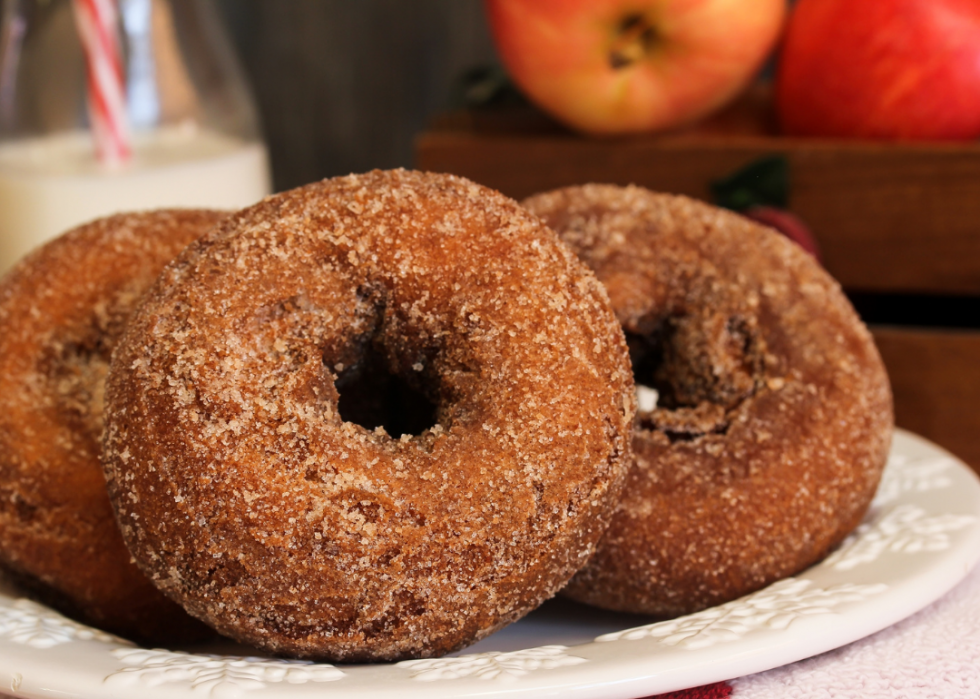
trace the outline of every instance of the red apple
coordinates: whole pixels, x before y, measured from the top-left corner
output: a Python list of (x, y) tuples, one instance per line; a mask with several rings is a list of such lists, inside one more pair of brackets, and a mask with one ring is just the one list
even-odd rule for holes
[(598, 135), (653, 131), (680, 125), (709, 113), (736, 95), (753, 78), (777, 41), (786, 11), (785, 0), (486, 0), (489, 20), (500, 57), (515, 83), (531, 101), (560, 121), (577, 130)]
[(980, 136), (980, 3), (975, 0), (800, 0), (791, 13), (777, 70), (776, 95), (778, 116), (783, 130), (790, 135), (936, 140), (971, 139)]

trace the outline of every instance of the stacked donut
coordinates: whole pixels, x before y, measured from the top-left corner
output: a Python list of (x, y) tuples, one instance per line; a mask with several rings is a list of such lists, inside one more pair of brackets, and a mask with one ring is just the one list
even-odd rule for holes
[(29, 255), (0, 282), (0, 567), (42, 600), (82, 620), (132, 638), (161, 643), (193, 640), (206, 635), (206, 627), (183, 613), (179, 606), (161, 594), (137, 568), (119, 533), (107, 495), (100, 457), (104, 415), (104, 386), (111, 355), (138, 300), (168, 262), (188, 244), (211, 228), (223, 215), (213, 211), (162, 211), (109, 217), (75, 229)]
[(635, 461), (622, 502), (595, 555), (564, 591), (569, 597), (610, 609), (666, 616), (686, 614), (740, 597), (818, 562), (858, 525), (871, 501), (887, 458), (893, 424), (892, 399), (887, 375), (871, 337), (835, 281), (801, 247), (771, 230), (736, 214), (683, 197), (656, 193), (637, 187), (587, 185), (538, 194), (523, 203), (557, 231), (604, 283), (629, 343), (634, 373), (640, 392), (655, 390), (656, 403), (640, 406), (633, 438)]
[[(337, 178), (282, 193), (236, 213), (162, 211), (116, 216), (74, 230), (25, 259), (0, 286), (0, 566), (50, 604), (78, 618), (143, 642), (172, 643), (215, 631), (278, 655), (339, 661), (369, 661), (441, 655), (463, 647), (512, 622), (564, 588), (572, 598), (615, 609), (673, 615), (735, 597), (818, 560), (860, 520), (880, 475), (892, 423), (887, 382), (871, 341), (834, 283), (808, 258), (768, 230), (706, 206), (633, 188), (586, 187), (541, 195), (521, 204), (460, 177), (398, 170)], [(634, 377), (661, 397), (636, 415)], [(795, 514), (775, 519), (790, 502)]]

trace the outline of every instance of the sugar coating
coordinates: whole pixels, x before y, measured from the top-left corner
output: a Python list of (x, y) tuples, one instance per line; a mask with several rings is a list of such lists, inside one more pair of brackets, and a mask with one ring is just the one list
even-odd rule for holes
[(124, 636), (154, 643), (202, 638), (209, 631), (160, 593), (132, 562), (114, 521), (100, 462), (104, 385), (111, 352), (140, 296), (177, 252), (220, 220), (221, 212), (190, 210), (165, 210), (112, 216), (76, 228), (33, 252), (0, 282), (0, 565), (43, 599), (71, 615)]
[(633, 441), (635, 462), (621, 505), (596, 554), (564, 591), (569, 597), (610, 609), (667, 616), (684, 614), (731, 600), (803, 569), (821, 559), (859, 523), (871, 500), (887, 457), (893, 422), (891, 393), (884, 367), (870, 336), (834, 280), (807, 254), (777, 233), (740, 216), (684, 197), (656, 193), (634, 186), (588, 185), (539, 194), (523, 203), (552, 226), (603, 281), (630, 344), (637, 383), (658, 389), (657, 406), (638, 415)]
[[(634, 413), (633, 384), (624, 338), (600, 283), (541, 222), (506, 197), (461, 178), (399, 170), (336, 178), (274, 196), (240, 213), (186, 251), (167, 271), (131, 323), (113, 361), (108, 384), (104, 457), (109, 488), (126, 541), (141, 566), (167, 594), (226, 635), (282, 655), (339, 661), (364, 661), (441, 655), (471, 643), (518, 618), (555, 593), (589, 557), (619, 498), (630, 459), (630, 435)], [(428, 393), (438, 407), (435, 426), (419, 435), (391, 435), (342, 420), (338, 410), (337, 377), (363, 360), (367, 346), (381, 353), (390, 370)]]

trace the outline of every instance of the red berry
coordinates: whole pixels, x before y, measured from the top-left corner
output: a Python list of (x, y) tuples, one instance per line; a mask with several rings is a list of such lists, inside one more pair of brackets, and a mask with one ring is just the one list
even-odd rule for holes
[(811, 232), (799, 217), (786, 210), (769, 206), (753, 206), (743, 212), (745, 216), (757, 222), (771, 227), (798, 244), (807, 252), (813, 256), (819, 261), (820, 257), (819, 249)]

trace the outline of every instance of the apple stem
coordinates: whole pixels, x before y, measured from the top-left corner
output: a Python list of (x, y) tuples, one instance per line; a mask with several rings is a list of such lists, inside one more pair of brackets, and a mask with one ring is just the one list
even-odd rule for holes
[(640, 60), (650, 52), (657, 37), (655, 27), (642, 14), (631, 14), (624, 18), (618, 27), (618, 31), (610, 50), (609, 58), (610, 66), (614, 69), (622, 69)]

